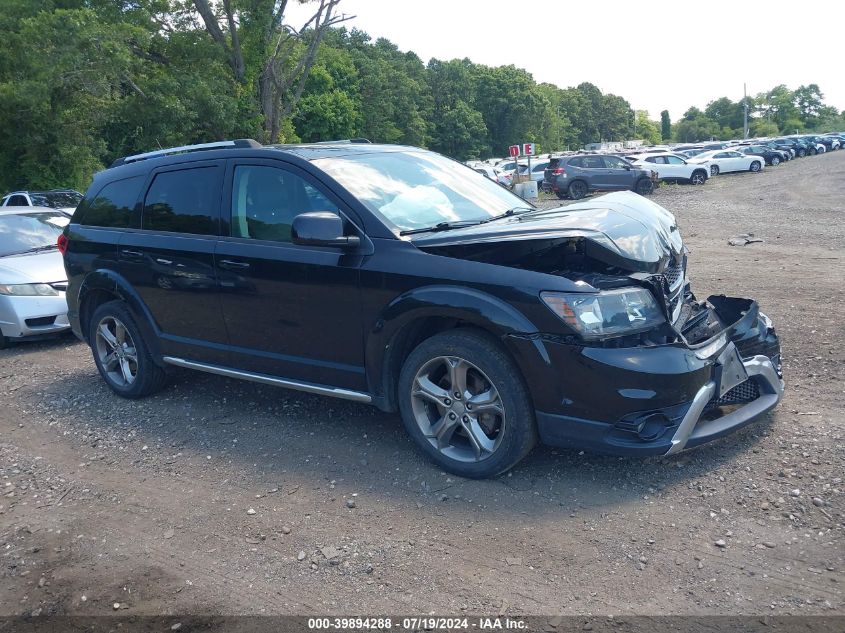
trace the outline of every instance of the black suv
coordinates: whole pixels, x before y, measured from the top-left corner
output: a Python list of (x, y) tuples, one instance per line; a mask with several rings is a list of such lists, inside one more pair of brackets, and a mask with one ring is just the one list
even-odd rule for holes
[(67, 298), (72, 330), (90, 345), (99, 374), (116, 394), (133, 399), (151, 394), (164, 386), (168, 367), (175, 366), (373, 404), (385, 411), (400, 411), (405, 427), (421, 449), (444, 469), (470, 478), (501, 474), (525, 456), (538, 441), (620, 454), (667, 455), (724, 435), (774, 407), (782, 396), (778, 341), (771, 323), (752, 300), (720, 296), (697, 302), (686, 280), (686, 251), (671, 213), (634, 193), (620, 192), (564, 208), (540, 210), (469, 168), (434, 153), (410, 147), (347, 143), (263, 147), (252, 141), (230, 141), (126, 157), (98, 174), (59, 241), (69, 279)]
[(632, 190), (642, 195), (652, 194), (654, 187), (654, 174), (650, 171), (643, 170), (633, 166), (625, 160), (616, 156), (593, 154), (552, 157), (544, 173), (544, 188), (555, 192), (559, 198), (581, 199), (590, 192), (603, 191)]

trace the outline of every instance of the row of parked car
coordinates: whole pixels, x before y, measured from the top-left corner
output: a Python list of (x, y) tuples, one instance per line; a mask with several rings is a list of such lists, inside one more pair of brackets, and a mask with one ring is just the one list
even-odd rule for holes
[[(562, 198), (579, 199), (592, 192), (626, 189), (645, 195), (650, 194), (656, 184), (662, 181), (702, 185), (711, 177), (730, 172), (760, 172), (766, 165), (774, 166), (793, 159), (838, 150), (845, 145), (845, 133), (819, 135), (799, 135), (775, 138), (764, 138), (695, 144), (654, 146), (630, 151), (611, 153), (571, 153), (533, 157), (530, 166), (525, 158), (518, 165), (520, 179), (537, 181), (539, 190), (551, 192)], [(505, 186), (511, 187), (516, 177), (517, 162), (511, 158), (485, 162), (476, 161), (468, 163), (470, 167)]]

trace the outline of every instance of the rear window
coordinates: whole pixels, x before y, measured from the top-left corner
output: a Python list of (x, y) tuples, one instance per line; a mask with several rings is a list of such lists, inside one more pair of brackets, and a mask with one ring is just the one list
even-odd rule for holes
[(34, 206), (40, 206), (58, 209), (75, 209), (82, 199), (82, 196), (75, 192), (48, 192), (44, 193), (31, 193), (30, 198)]
[(156, 175), (145, 198), (142, 216), (142, 229), (151, 230), (208, 235), (216, 235), (218, 231), (219, 203), (221, 183), (219, 175), (220, 170), (214, 166), (160, 172)]
[(144, 179), (142, 175), (131, 178), (114, 181), (105, 185), (91, 200), (85, 199), (79, 206), (74, 214), (74, 222), (84, 225), (111, 228), (138, 228), (139, 223), (136, 211), (136, 206)]

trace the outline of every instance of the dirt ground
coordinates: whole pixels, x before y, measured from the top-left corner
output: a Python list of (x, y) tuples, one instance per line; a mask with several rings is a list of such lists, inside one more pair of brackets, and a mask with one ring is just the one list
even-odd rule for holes
[[(396, 417), (364, 406), (196, 373), (179, 372), (165, 391), (141, 402), (125, 401), (111, 394), (98, 375), (87, 347), (70, 337), (0, 351), (0, 614), (429, 614), (844, 614), (845, 396), (845, 150), (768, 168), (759, 174), (720, 175), (701, 187), (673, 185), (661, 187), (652, 198), (675, 213), (690, 250), (690, 276), (698, 296), (720, 293), (755, 297), (781, 332), (787, 393), (776, 412), (721, 442), (669, 458), (622, 459), (540, 447), (510, 474), (490, 481), (468, 481), (442, 473), (415, 450)], [(729, 237), (751, 232), (764, 242), (729, 247)]]

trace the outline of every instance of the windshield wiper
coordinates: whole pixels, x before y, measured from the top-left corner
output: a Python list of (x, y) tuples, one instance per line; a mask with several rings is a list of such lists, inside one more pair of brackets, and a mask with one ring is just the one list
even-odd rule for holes
[(31, 248), (25, 250), (7, 253), (0, 255), (2, 257), (17, 255), (39, 252), (58, 248), (56, 244), (49, 244), (43, 246)]
[(474, 220), (472, 221), (441, 222), (433, 226), (411, 229), (400, 231), (399, 235), (402, 236), (416, 234), (426, 232), (435, 232), (461, 228), (476, 225), (481, 223), (481, 221)]
[(480, 222), (481, 224), (486, 223), (512, 216), (516, 215), (520, 215), (526, 213), (536, 210), (535, 208), (531, 207), (513, 207), (505, 212), (496, 216), (491, 217), (485, 219)]
[(529, 212), (536, 210), (532, 207), (514, 207), (501, 214), (477, 220), (466, 220), (454, 222), (441, 222), (433, 226), (421, 228), (405, 230), (398, 234), (402, 236), (426, 232), (435, 232), (483, 224), (511, 216)]

